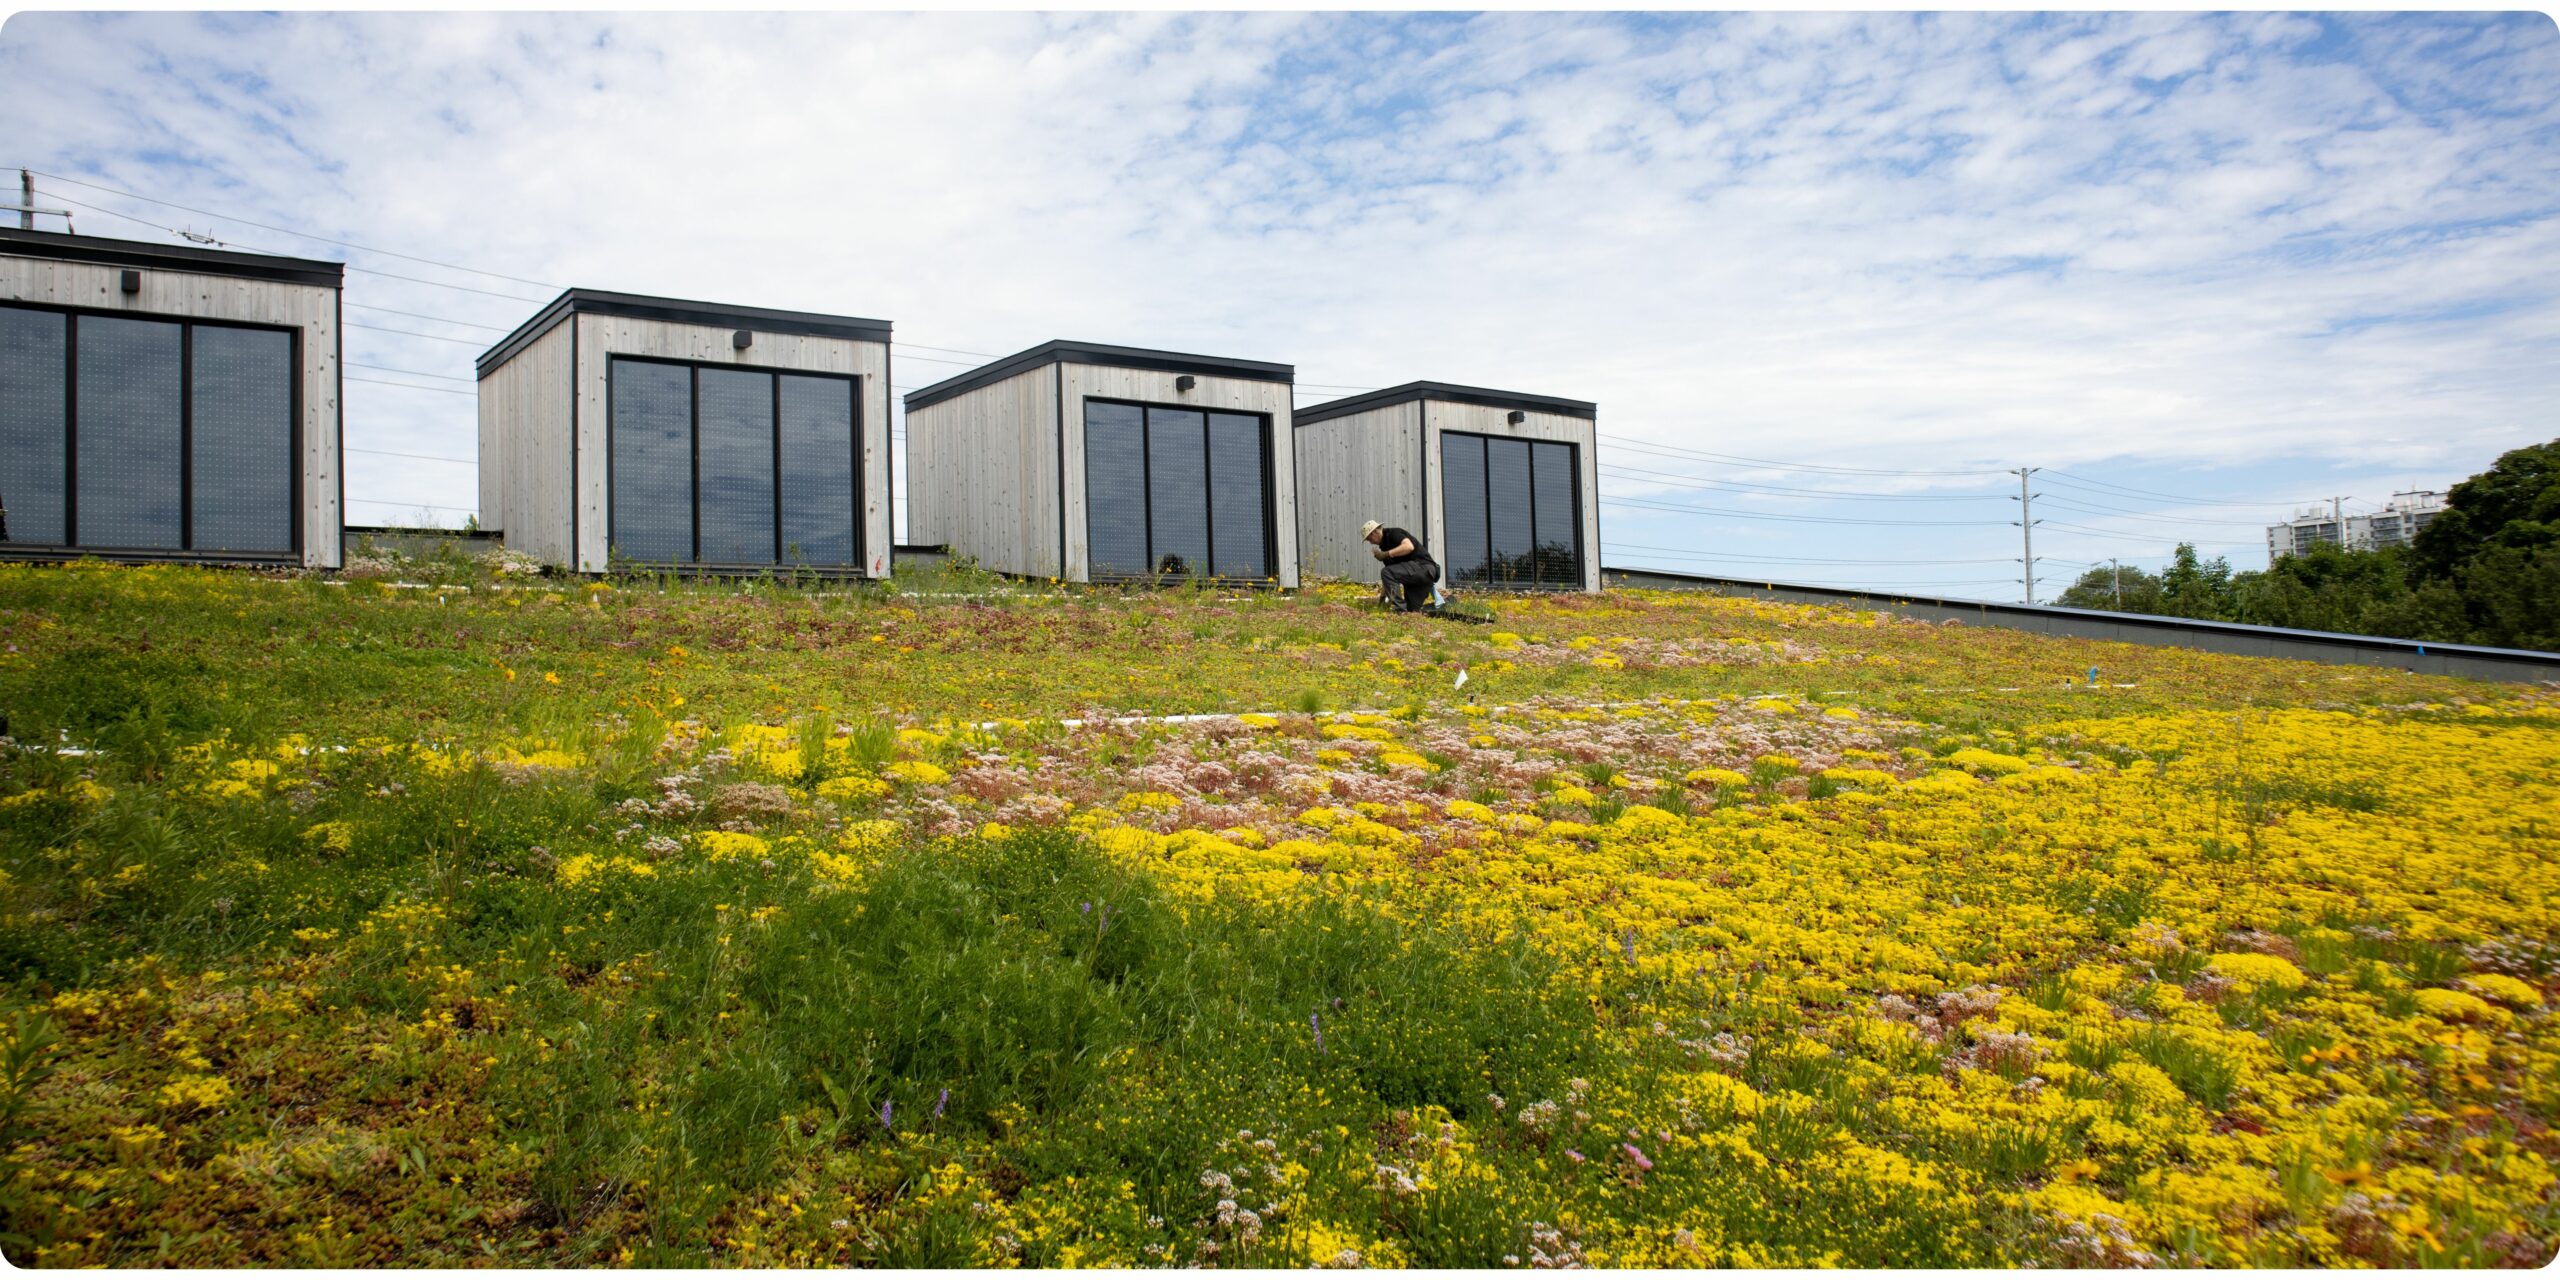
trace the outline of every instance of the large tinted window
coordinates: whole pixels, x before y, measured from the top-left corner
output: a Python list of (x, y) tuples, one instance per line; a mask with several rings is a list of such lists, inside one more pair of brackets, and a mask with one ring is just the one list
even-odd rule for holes
[(1198, 410), (1089, 401), (1085, 405), (1088, 548), (1091, 575), (1097, 579), (1147, 575), (1180, 576), (1268, 577), (1271, 573), (1266, 420), (1258, 415), (1210, 414)]
[(181, 369), (183, 326), (179, 323), (83, 315), (75, 321), (79, 360), (74, 401), (77, 418), (76, 513), (81, 545), (105, 548), (176, 550), (183, 549), (181, 478), (182, 432)]
[(0, 306), (0, 541), (20, 545), (75, 546), (110, 551), (187, 551), (289, 555), (296, 549), (300, 461), (295, 455), (297, 348), (289, 331), (124, 315), (78, 314), (20, 306)]
[(1477, 585), (1577, 589), (1583, 584), (1577, 447), (1569, 443), (1507, 439), (1451, 432), (1442, 434), (1443, 509), (1448, 547), (1446, 570), (1452, 581)]
[(1149, 508), (1151, 517), (1151, 563), (1155, 572), (1175, 576), (1208, 575), (1209, 524), (1205, 416), (1197, 411), (1148, 409)]
[(615, 554), (637, 562), (690, 561), (693, 549), (692, 376), (688, 367), (617, 359), (610, 364), (611, 432), (611, 540)]
[(847, 379), (779, 376), (780, 473), (783, 556), (786, 562), (816, 565), (855, 564), (856, 474), (853, 383)]
[(193, 549), (235, 552), (286, 551), (293, 545), (292, 340), (282, 331), (196, 326), (191, 339), (190, 374)]
[(768, 372), (706, 368), (698, 370), (698, 433), (701, 518), (699, 560), (714, 564), (770, 564), (777, 560), (774, 376)]
[(57, 545), (67, 541), (64, 519), (67, 490), (67, 362), (70, 317), (59, 313), (0, 307), (0, 542)]
[(1214, 572), (1219, 576), (1247, 578), (1270, 577), (1264, 533), (1266, 526), (1261, 418), (1249, 415), (1209, 414), (1208, 419), (1210, 514), (1215, 546)]
[(836, 568), (860, 565), (857, 382), (850, 378), (615, 357), (609, 369), (613, 389), (612, 518), (614, 554), (641, 563), (689, 562), (712, 565), (794, 564)]
[(1453, 583), (1472, 584), (1484, 581), (1488, 549), (1486, 514), (1484, 437), (1444, 433), (1442, 462), (1444, 522), (1447, 546), (1443, 566), (1444, 576)]
[(1092, 578), (1135, 576), (1148, 572), (1147, 456), (1144, 431), (1144, 412), (1139, 406), (1092, 402), (1086, 405), (1085, 466), (1087, 480), (1088, 550)]
[(1534, 498), (1534, 575), (1538, 585), (1581, 587), (1583, 578), (1578, 550), (1580, 533), (1579, 487), (1576, 482), (1575, 447), (1569, 443), (1541, 441), (1531, 444), (1531, 487)]

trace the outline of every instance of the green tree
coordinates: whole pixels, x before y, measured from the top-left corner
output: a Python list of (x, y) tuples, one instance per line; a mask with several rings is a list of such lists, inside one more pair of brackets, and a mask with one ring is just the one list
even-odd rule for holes
[(2443, 580), (2457, 577), (2463, 565), (2494, 545), (2532, 552), (2560, 546), (2560, 439), (2502, 454), (2487, 470), (2455, 485), (2448, 494), (2448, 508), (2417, 534), (2414, 544), (2425, 575)]
[(2159, 576), (2135, 566), (2125, 566), (2120, 570), (2110, 565), (2089, 569), (2053, 602), (2060, 606), (2133, 613), (2158, 614), (2161, 590)]
[(2181, 543), (2174, 550), (2172, 561), (2160, 575), (2159, 613), (2169, 616), (2225, 621), (2238, 620), (2230, 568), (2226, 557), (2201, 560), (2193, 544)]

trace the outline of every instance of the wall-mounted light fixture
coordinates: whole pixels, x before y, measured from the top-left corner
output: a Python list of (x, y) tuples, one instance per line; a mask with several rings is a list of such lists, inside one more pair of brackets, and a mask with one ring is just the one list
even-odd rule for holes
[(141, 291), (141, 280), (142, 274), (139, 270), (125, 269), (120, 272), (120, 289), (123, 294), (134, 295)]
[(1525, 423), (1525, 411), (1513, 410), (1508, 413), (1507, 418), (1508, 423), (1512, 425), (1520, 425)]
[(754, 335), (751, 330), (740, 329), (733, 332), (732, 342), (733, 349), (744, 350), (752, 345)]
[(1197, 380), (1195, 376), (1186, 374), (1177, 376), (1175, 385), (1178, 392), (1187, 392), (1192, 390), (1196, 385)]

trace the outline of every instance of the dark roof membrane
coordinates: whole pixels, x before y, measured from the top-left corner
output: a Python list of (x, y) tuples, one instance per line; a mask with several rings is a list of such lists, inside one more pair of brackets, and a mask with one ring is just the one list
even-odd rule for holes
[(761, 332), (887, 343), (891, 340), (891, 321), (767, 309), (571, 287), (477, 359), (477, 373), (484, 378), (573, 314), (586, 313)]
[(1293, 384), (1295, 367), (1290, 365), (1056, 339), (910, 393), (904, 403), (912, 411), (1058, 362)]
[(1296, 409), (1291, 420), (1298, 426), (1420, 399), (1559, 415), (1596, 421), (1595, 403), (1425, 381), (1417, 381)]
[(331, 288), (343, 288), (344, 263), (239, 251), (0, 227), (0, 255), (273, 281)]

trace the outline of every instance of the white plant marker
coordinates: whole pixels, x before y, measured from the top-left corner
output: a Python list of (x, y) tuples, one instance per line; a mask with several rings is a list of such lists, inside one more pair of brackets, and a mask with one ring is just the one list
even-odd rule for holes
[(1468, 669), (1462, 665), (1453, 685), (1453, 690), (1463, 688), (1470, 679)]

